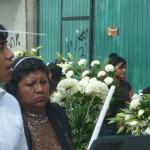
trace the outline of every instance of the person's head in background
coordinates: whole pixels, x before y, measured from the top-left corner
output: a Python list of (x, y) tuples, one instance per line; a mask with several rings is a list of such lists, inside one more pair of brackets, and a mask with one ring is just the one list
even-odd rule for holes
[(32, 112), (38, 112), (44, 111), (46, 103), (48, 102), (49, 96), (49, 88), (50, 84), (49, 83), (49, 74), (48, 69), (46, 65), (42, 60), (32, 57), (20, 57), (14, 61), (14, 71), (12, 75), (12, 80), (11, 78), (10, 82), (6, 83), (5, 87), (6, 91), (14, 96), (18, 100), (25, 110), (25, 111)]
[(11, 79), (11, 75), (13, 71), (12, 66), (12, 59), (14, 56), (13, 52), (7, 47), (7, 41), (8, 33), (4, 26), (0, 24), (0, 83), (4, 83), (9, 81)]
[(52, 83), (54, 90), (56, 90), (57, 85), (61, 79), (62, 76), (63, 78), (62, 69), (62, 68), (56, 65), (58, 64), (57, 60), (53, 61), (55, 62), (50, 63), (47, 65), (49, 72), (49, 78), (51, 83)]
[(142, 90), (142, 93), (145, 94), (150, 94), (150, 86)]
[(116, 80), (120, 80), (125, 78), (126, 70), (126, 60), (123, 58), (118, 56), (117, 54), (113, 53), (109, 55), (109, 64), (111, 64), (115, 67), (116, 73)]

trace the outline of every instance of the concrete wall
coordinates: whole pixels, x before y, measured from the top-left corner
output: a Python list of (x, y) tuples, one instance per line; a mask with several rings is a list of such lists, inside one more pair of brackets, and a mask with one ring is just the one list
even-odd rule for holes
[[(21, 48), (26, 48), (26, 34), (24, 33), (26, 30), (26, 15), (25, 4), (25, 0), (0, 0), (0, 24), (3, 24), (9, 31), (13, 31), (9, 33), (8, 42), (9, 45), (13, 51), (16, 51), (20, 49)], [(18, 32), (19, 31), (21, 32)]]
[(8, 43), (13, 52), (21, 49), (26, 50), (26, 49), (35, 48), (37, 45), (37, 35), (31, 34), (37, 32), (37, 1), (39, 0), (0, 0), (0, 24), (4, 25), (7, 29), (8, 30), (10, 31), (8, 39)]

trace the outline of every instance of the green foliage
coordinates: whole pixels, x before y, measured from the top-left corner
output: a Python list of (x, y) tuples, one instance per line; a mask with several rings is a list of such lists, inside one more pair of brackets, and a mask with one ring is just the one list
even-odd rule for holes
[(121, 126), (120, 127), (117, 132), (117, 134), (121, 134), (119, 133), (126, 134), (130, 133), (133, 135), (140, 135), (144, 134), (145, 135), (150, 134), (149, 123), (150, 125), (150, 94), (145, 94), (143, 95), (141, 94), (137, 96), (135, 97), (137, 98), (133, 97), (133, 99), (129, 104), (128, 102), (127, 108), (123, 109), (120, 109), (120, 113), (117, 114), (115, 118), (111, 118), (107, 119), (111, 121), (109, 121), (109, 124), (113, 123), (117, 123)]

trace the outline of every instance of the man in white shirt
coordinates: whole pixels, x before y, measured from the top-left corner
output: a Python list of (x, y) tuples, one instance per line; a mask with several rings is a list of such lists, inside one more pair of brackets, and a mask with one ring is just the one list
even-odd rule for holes
[[(0, 89), (0, 150), (28, 150), (27, 144), (24, 132), (23, 121), (20, 108), (18, 103), (16, 99), (1, 88)], [(13, 71), (13, 69), (11, 68), (13, 61), (12, 63), (12, 59), (14, 56), (13, 54), (7, 46), (7, 40), (8, 33), (4, 27), (0, 23), (0, 83), (4, 83), (7, 82), (11, 79), (11, 75)]]

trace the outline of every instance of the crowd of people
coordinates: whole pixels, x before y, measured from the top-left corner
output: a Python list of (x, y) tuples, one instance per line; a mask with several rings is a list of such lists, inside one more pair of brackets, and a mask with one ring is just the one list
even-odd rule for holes
[[(56, 90), (57, 85), (61, 79), (62, 75), (62, 69), (57, 66), (57, 60), (51, 63), (47, 66), (42, 60), (34, 57), (21, 57), (13, 61), (14, 56), (11, 50), (7, 46), (7, 41), (8, 33), (4, 26), (0, 24), (0, 83), (5, 83), (5, 87), (0, 89), (0, 150), (66, 150), (72, 150), (73, 146), (71, 138), (71, 130), (68, 119), (63, 109), (58, 104), (50, 102), (49, 97), (52, 92)], [(117, 103), (112, 104), (109, 109), (105, 117), (100, 134), (100, 136), (115, 135), (117, 131), (118, 126), (117, 124), (109, 125), (108, 124), (107, 118), (114, 117), (118, 112), (118, 108), (126, 108), (126, 102), (130, 102), (132, 99), (133, 93), (131, 85), (127, 82), (125, 78), (126, 70), (126, 60), (115, 53), (109, 54), (109, 64), (112, 64), (114, 66), (116, 73), (114, 80), (116, 84), (119, 89), (114, 95)], [(145, 89), (144, 88), (143, 93), (150, 94), (150, 87), (149, 87)]]

